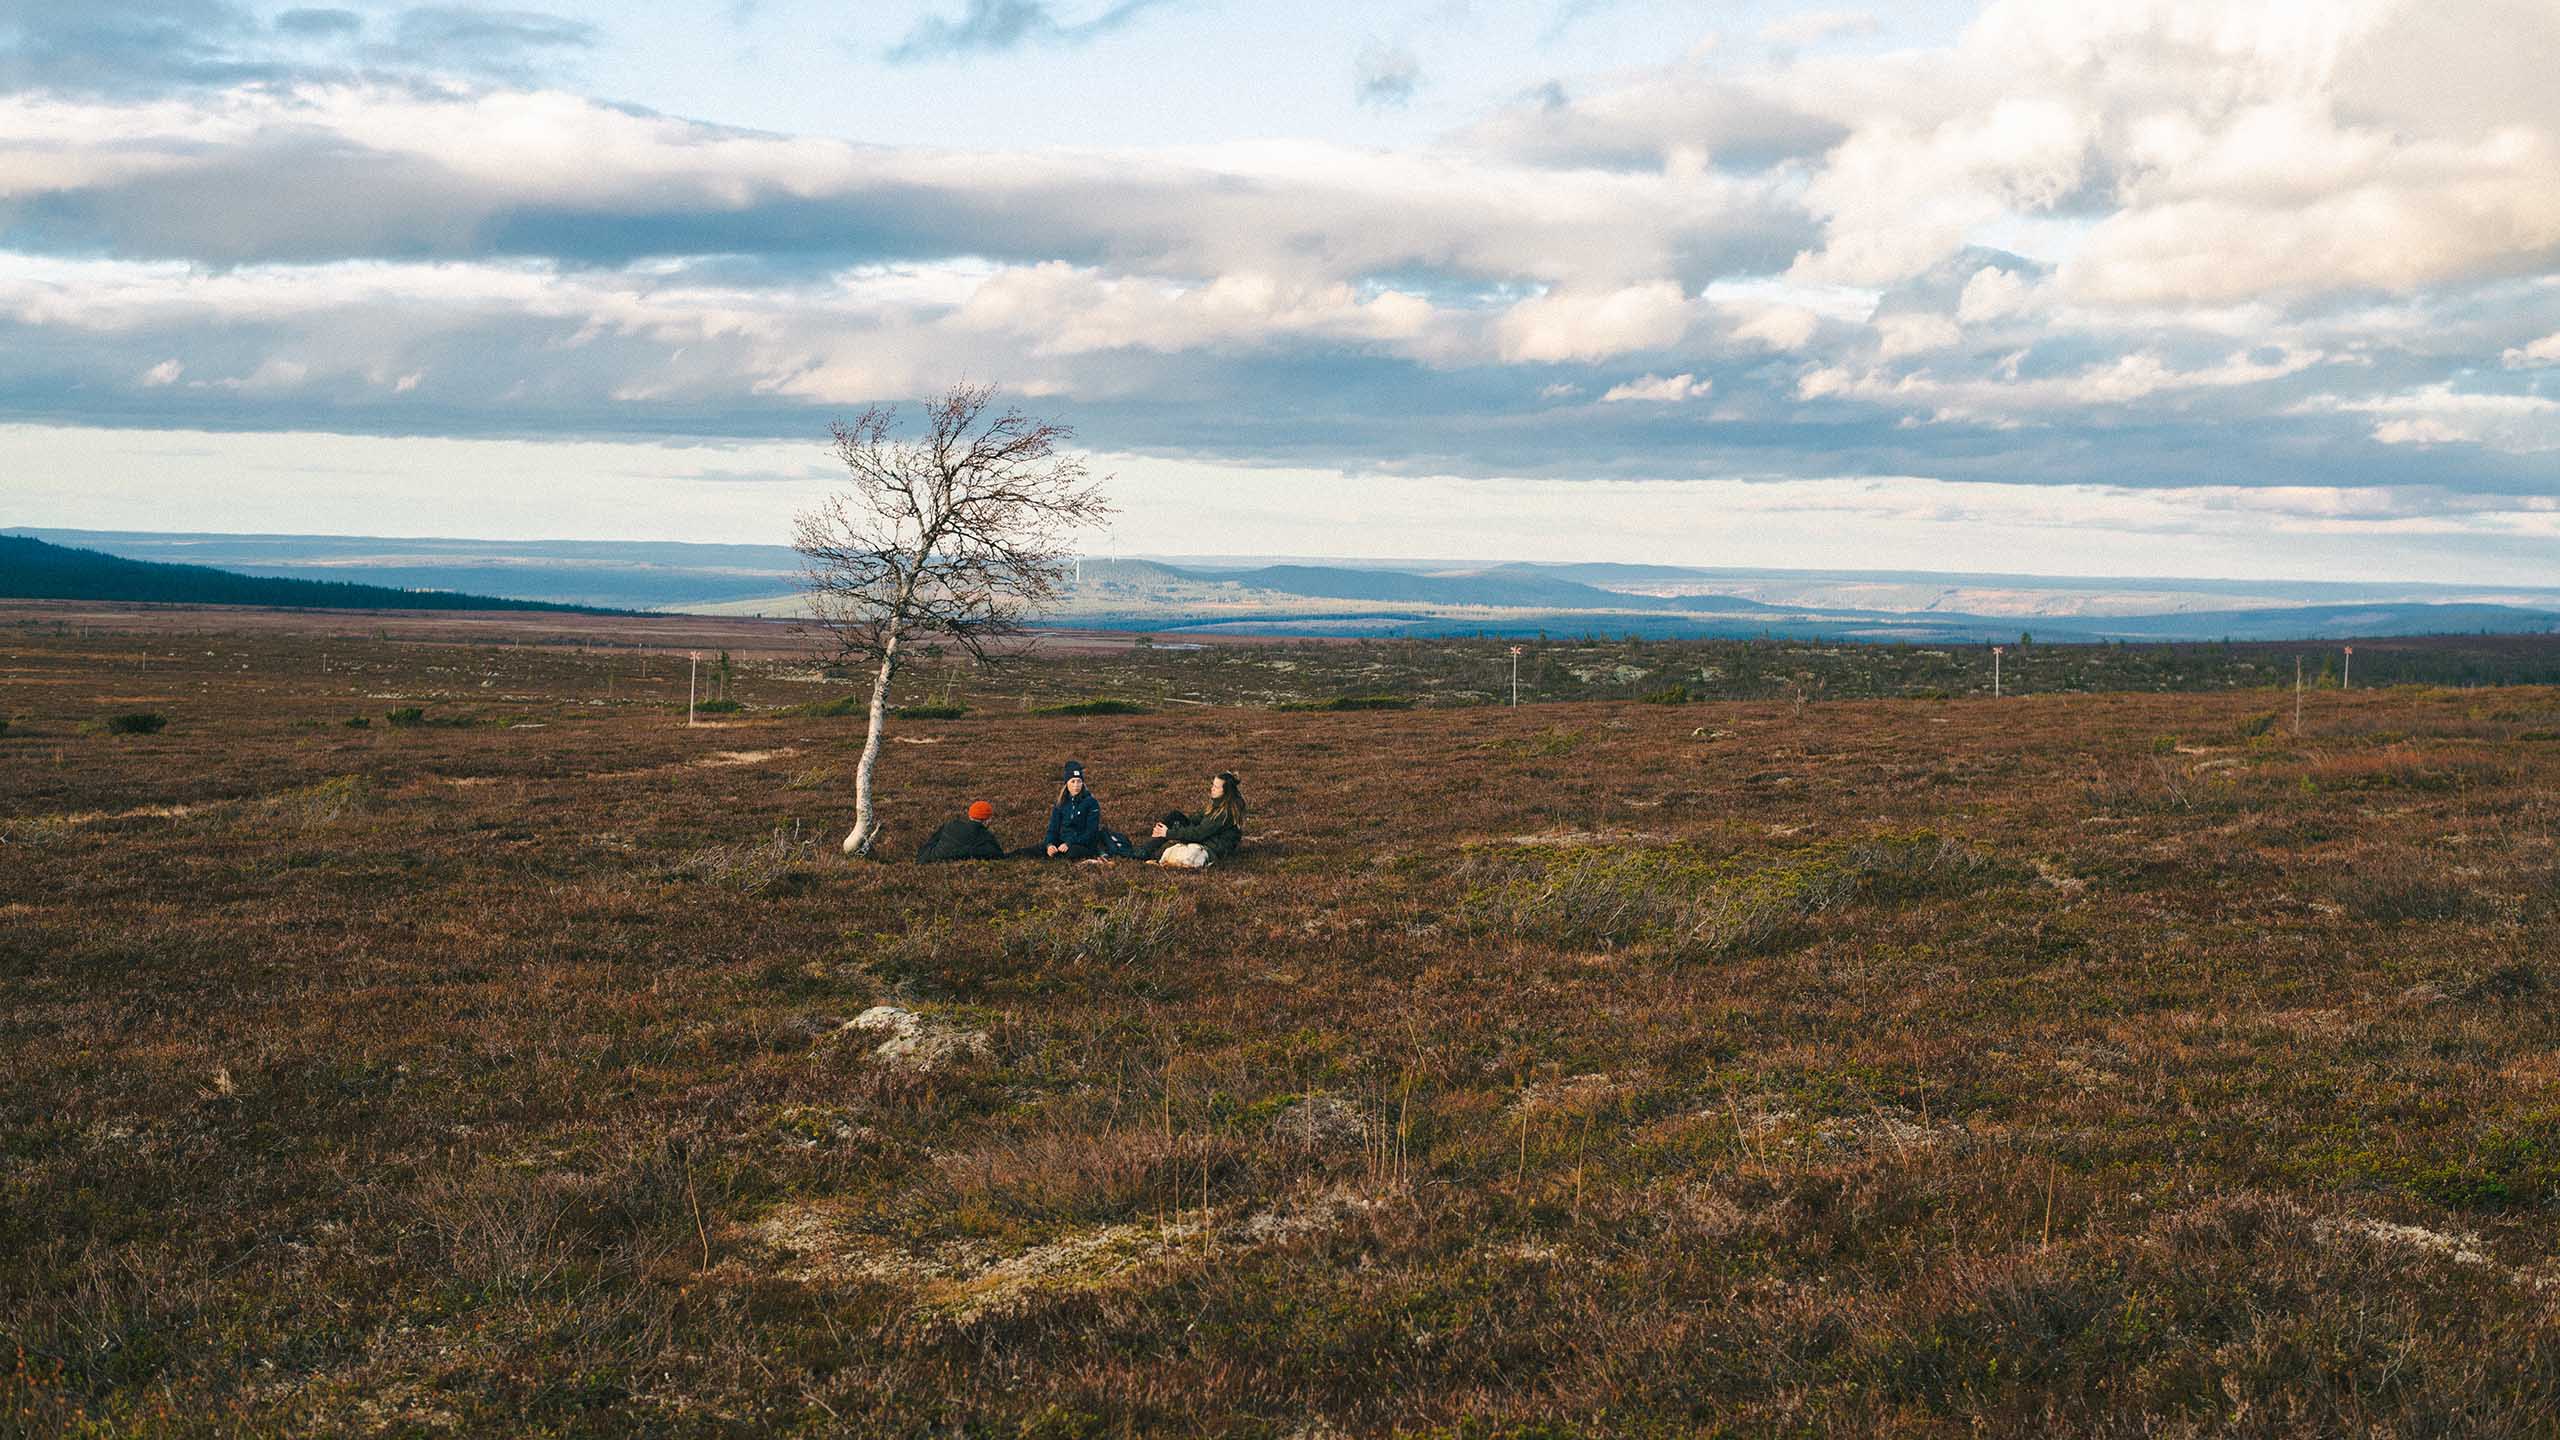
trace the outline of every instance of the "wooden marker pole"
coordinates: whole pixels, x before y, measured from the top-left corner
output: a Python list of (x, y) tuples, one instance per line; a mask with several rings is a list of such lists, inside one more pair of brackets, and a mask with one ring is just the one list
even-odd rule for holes
[(688, 728), (693, 727), (697, 723), (695, 715), (699, 661), (699, 652), (692, 652), (690, 656), (691, 663), (688, 678)]
[(2354, 651), (2352, 644), (2343, 647), (2344, 660), (2342, 670), (2342, 690), (2352, 690), (2352, 658)]
[(1999, 698), (2002, 693), (2002, 685), (2001, 662), (2005, 647), (1994, 645), (1991, 649), (1994, 657), (1995, 681), (1995, 698)]

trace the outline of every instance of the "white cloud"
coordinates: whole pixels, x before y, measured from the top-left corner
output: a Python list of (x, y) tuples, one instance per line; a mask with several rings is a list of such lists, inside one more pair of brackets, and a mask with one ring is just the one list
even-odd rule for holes
[(2382, 444), (2433, 446), (2464, 443), (2507, 454), (2528, 455), (2560, 450), (2560, 401), (2532, 394), (2459, 391), (2446, 382), (2395, 394), (2354, 398), (2320, 397), (2298, 407), (2306, 413), (2328, 412), (2379, 416), (2371, 436)]
[(2509, 368), (2520, 368), (2548, 364), (2560, 364), (2560, 332), (2556, 332), (2524, 345), (2506, 349), (2501, 356), (2502, 364)]
[(2373, 438), (2380, 443), (2390, 445), (2429, 445), (2469, 441), (2472, 437), (2463, 431), (2440, 420), (2424, 417), (2413, 419), (2399, 419), (2384, 421), (2374, 427)]
[(1712, 388), (1712, 382), (1699, 380), (1691, 372), (1666, 377), (1648, 374), (1612, 387), (1601, 396), (1603, 403), (1624, 402), (1677, 403), (1704, 397)]
[(1998, 266), (1986, 266), (1977, 270), (1967, 281), (1959, 298), (1957, 317), (1963, 324), (1975, 324), (2007, 318), (2029, 308), (2032, 285), (2016, 271)]
[(1875, 34), (1881, 27), (1873, 12), (1851, 9), (1826, 9), (1772, 19), (1759, 28), (1758, 38), (1770, 44), (1785, 47), (1809, 46), (1837, 36)]
[(1598, 361), (1624, 354), (1664, 348), (1681, 340), (1690, 321), (1688, 302), (1676, 282), (1656, 281), (1599, 292), (1558, 289), (1517, 303), (1502, 316), (1496, 328), (1499, 357), (1509, 363)]
[(1800, 306), (1779, 304), (1753, 307), (1730, 307), (1743, 315), (1730, 332), (1736, 340), (1751, 342), (1779, 352), (1801, 351), (1808, 347), (1819, 332), (1820, 316)]
[(1896, 374), (1884, 367), (1816, 366), (1800, 376), (1795, 390), (1799, 399), (1849, 398), (1875, 402), (1939, 422), (1996, 423), (2041, 420), (2130, 405), (2156, 396), (2247, 388), (2296, 375), (2320, 363), (2325, 356), (2317, 350), (2282, 349), (2270, 360), (2242, 351), (2210, 364), (2181, 369), (2148, 352), (2136, 352), (2065, 375), (2017, 379), (2013, 361), (1991, 376), (1940, 377), (1925, 370)]
[(146, 387), (164, 387), (175, 383), (183, 376), (184, 368), (182, 363), (173, 358), (152, 365), (140, 378), (140, 383)]
[(1802, 218), (1782, 178), (1699, 170), (1668, 172), (1557, 171), (1503, 157), (1432, 150), (1383, 150), (1286, 140), (1120, 152), (1060, 149), (982, 154), (732, 131), (553, 93), (451, 93), (341, 86), (230, 92), (200, 100), (135, 106), (0, 95), (0, 197), (44, 195), (102, 217), (110, 251), (230, 264), (388, 255), (487, 258), (493, 237), (567, 218), (552, 241), (569, 261), (653, 253), (652, 245), (699, 246), (706, 226), (730, 249), (805, 248), (812, 224), (832, 214), (842, 235), (935, 259), (970, 254), (1026, 264), (1057, 258), (1202, 281), (1244, 271), (1344, 282), (1415, 266), (1500, 282), (1603, 290), (1728, 261), (1800, 233)]
[(1880, 316), (1873, 324), (1878, 336), (1878, 357), (1887, 360), (1944, 348), (1954, 344), (1962, 337), (1959, 325), (1943, 316), (1925, 312), (1906, 312)]
[(1001, 270), (989, 277), (960, 305), (955, 322), (966, 329), (1012, 332), (1035, 354), (1063, 355), (1128, 347), (1168, 352), (1223, 344), (1249, 347), (1292, 336), (1396, 344), (1418, 354), (1451, 353), (1456, 342), (1429, 343), (1436, 313), (1426, 300), (1391, 289), (1365, 295), (1346, 283), (1309, 283), (1260, 274), (1228, 274), (1202, 286), (1113, 276), (1056, 261)]

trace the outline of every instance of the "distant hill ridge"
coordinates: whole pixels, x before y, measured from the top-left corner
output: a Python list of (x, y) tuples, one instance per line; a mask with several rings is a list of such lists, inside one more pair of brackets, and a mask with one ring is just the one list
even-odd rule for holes
[(244, 605), (298, 608), (476, 610), (613, 613), (592, 607), (437, 591), (414, 591), (364, 584), (248, 576), (206, 566), (134, 560), (20, 536), (0, 535), (0, 598)]

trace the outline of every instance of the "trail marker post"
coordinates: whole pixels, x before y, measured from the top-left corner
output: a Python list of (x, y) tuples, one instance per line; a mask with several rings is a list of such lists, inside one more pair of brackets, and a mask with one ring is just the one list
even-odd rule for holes
[(2294, 694), (2295, 703), (2294, 707), (2293, 730), (2295, 737), (2299, 738), (2301, 731), (2303, 692), (2303, 661), (2301, 656), (2297, 655)]
[(1519, 703), (1519, 661), (1524, 651), (1524, 647), (1515, 645), (1508, 648), (1512, 663), (1511, 690), (1512, 688), (1511, 705), (1515, 709)]
[(1994, 661), (1995, 698), (1999, 698), (2002, 693), (2001, 659), (2005, 650), (2005, 646), (1995, 645), (1991, 647)]
[(688, 679), (688, 728), (697, 725), (695, 713), (699, 662), (699, 652), (690, 652), (690, 663)]
[(2352, 658), (2354, 651), (2352, 644), (2342, 647), (2344, 658), (2342, 669), (2342, 690), (2352, 690)]

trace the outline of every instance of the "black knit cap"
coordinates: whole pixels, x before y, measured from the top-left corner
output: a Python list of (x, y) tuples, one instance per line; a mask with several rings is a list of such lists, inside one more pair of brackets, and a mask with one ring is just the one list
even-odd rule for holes
[(1083, 775), (1084, 768), (1080, 761), (1070, 760), (1065, 762), (1062, 778), (1075, 778)]

